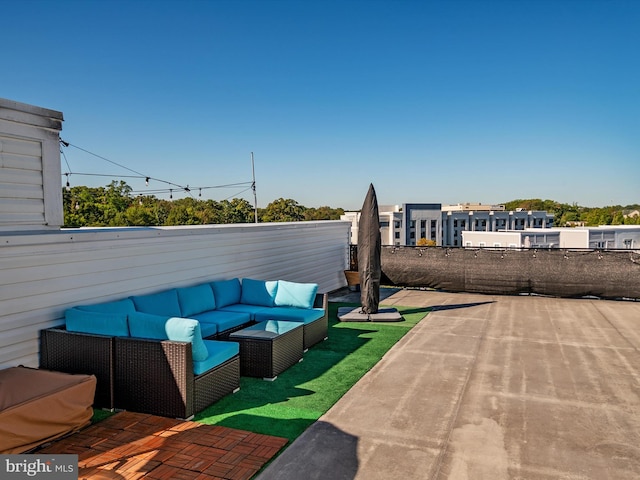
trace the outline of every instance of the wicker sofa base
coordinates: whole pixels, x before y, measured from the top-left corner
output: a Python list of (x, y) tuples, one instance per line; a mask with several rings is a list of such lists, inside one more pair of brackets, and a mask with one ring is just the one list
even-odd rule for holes
[(328, 320), (327, 315), (310, 323), (304, 325), (303, 333), (304, 343), (303, 341), (305, 351), (316, 344), (328, 338)]
[(115, 341), (115, 355), (117, 359), (114, 378), (115, 402), (118, 409), (128, 410), (175, 418), (190, 418), (195, 414), (225, 396), (239, 389), (240, 369), (240, 361), (238, 355), (196, 377), (193, 372), (191, 343), (151, 340), (127, 337), (117, 337)]
[(40, 357), (39, 368), (73, 374), (91, 374), (95, 376), (97, 381), (93, 405), (97, 408), (114, 409), (113, 370), (113, 337), (66, 331), (64, 327), (46, 329), (40, 330)]

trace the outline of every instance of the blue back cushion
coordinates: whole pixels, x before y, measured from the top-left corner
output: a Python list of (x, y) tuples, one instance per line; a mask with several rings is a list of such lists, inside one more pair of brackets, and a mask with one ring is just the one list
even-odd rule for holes
[(180, 306), (176, 289), (168, 290), (153, 294), (135, 296), (131, 297), (135, 306), (136, 311), (157, 315), (181, 317), (181, 313)]
[(206, 359), (208, 355), (206, 348), (203, 342), (199, 322), (196, 320), (177, 317), (171, 317), (135, 312), (129, 316), (130, 331), (132, 337), (151, 338), (151, 339), (179, 341), (192, 343), (192, 355), (194, 361), (202, 361)]
[(216, 281), (210, 284), (214, 294), (216, 307), (219, 308), (233, 304), (240, 303), (241, 293), (241, 285), (238, 278), (233, 278), (235, 279)]
[(167, 320), (165, 327), (167, 334), (169, 340), (176, 341), (180, 341), (192, 343), (192, 355), (193, 361), (201, 362), (207, 359), (208, 355), (207, 349), (203, 341), (199, 322), (197, 320), (173, 317)]
[(278, 282), (278, 286), (275, 301), (275, 306), (293, 307), (309, 309), (313, 307), (318, 288), (317, 284), (291, 282), (280, 280)]
[(157, 315), (140, 312), (135, 312), (129, 315), (129, 323), (130, 335), (133, 337), (148, 338), (162, 340), (167, 340), (168, 338), (165, 327), (166, 322), (171, 317), (163, 315)]
[(129, 336), (129, 330), (126, 313), (107, 313), (83, 311), (76, 308), (72, 308), (65, 311), (66, 329), (69, 331), (112, 336)]
[(244, 278), (242, 281), (242, 290), (240, 302), (244, 304), (255, 305), (270, 307), (274, 306), (278, 283), (277, 281), (266, 281)]
[(182, 316), (186, 317), (207, 311), (214, 310), (216, 306), (213, 292), (211, 286), (208, 284), (197, 285), (197, 286), (181, 288), (177, 289), (178, 298)]
[(86, 305), (82, 305), (74, 307), (74, 308), (85, 311), (89, 311), (103, 313), (123, 313), (127, 314), (130, 313), (135, 312), (135, 307), (133, 302), (130, 298), (120, 300), (102, 303)]

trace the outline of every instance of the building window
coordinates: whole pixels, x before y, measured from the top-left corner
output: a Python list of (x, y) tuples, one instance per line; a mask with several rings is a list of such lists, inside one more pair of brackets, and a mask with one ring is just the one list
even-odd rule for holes
[(481, 247), (485, 247), (486, 245), (486, 243), (484, 242), (479, 242), (479, 246)]
[(394, 221), (394, 228), (398, 229), (401, 228), (400, 221)]
[(494, 242), (493, 246), (496, 247), (501, 247), (501, 243), (497, 242)]
[(394, 238), (397, 239), (401, 238), (400, 237), (400, 232), (396, 231), (394, 234)]

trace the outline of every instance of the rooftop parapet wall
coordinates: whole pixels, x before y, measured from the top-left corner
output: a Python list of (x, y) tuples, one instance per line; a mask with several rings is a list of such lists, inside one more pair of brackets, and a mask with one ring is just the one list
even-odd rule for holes
[(592, 296), (610, 299), (640, 299), (640, 252), (631, 250), (611, 250), (523, 249), (517, 250), (481, 248), (399, 247), (383, 247), (381, 258), (382, 273), (392, 285), (414, 287), (425, 287), (449, 291), (490, 294), (536, 294), (563, 297), (577, 297)]
[(39, 330), (63, 323), (64, 310), (75, 305), (103, 302), (180, 286), (187, 286), (213, 280), (233, 278), (280, 279), (299, 282), (318, 283), (320, 292), (328, 292), (339, 288), (345, 284), (343, 271), (348, 263), (348, 222), (332, 221), (215, 225), (183, 227), (144, 227), (64, 229), (53, 232), (0, 232), (0, 359), (0, 368), (18, 365), (37, 366)]

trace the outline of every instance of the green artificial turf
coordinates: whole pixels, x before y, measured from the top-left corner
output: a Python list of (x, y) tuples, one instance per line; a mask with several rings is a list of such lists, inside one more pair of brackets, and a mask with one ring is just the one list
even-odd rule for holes
[(208, 424), (213, 424), (286, 438), (292, 441), (331, 407), (368, 371), (372, 368), (393, 345), (411, 328), (427, 314), (428, 308), (411, 308), (397, 307), (405, 320), (401, 323), (342, 323), (337, 320), (337, 307), (358, 305), (342, 303), (329, 303), (329, 339), (310, 348), (304, 355), (304, 360), (288, 369), (273, 382), (241, 376), (240, 391), (235, 394), (227, 396), (196, 415), (194, 420)]

